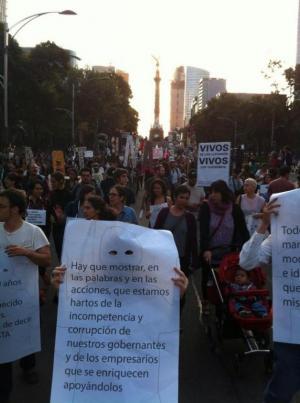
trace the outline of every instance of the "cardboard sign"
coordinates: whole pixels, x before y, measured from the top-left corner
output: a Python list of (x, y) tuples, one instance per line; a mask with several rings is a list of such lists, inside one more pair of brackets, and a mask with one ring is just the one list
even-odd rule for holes
[(25, 257), (8, 257), (3, 251), (0, 255), (0, 364), (5, 363), (12, 362), (30, 354), (40, 351), (41, 347), (40, 342), (39, 302), (38, 273), (37, 267)]
[(231, 146), (231, 142), (216, 142), (214, 143), (200, 143), (198, 149), (197, 177), (197, 182), (198, 186), (210, 186), (214, 181), (219, 180), (223, 180), (228, 183), (229, 179), (230, 158)]
[(277, 203), (280, 205), (279, 214), (272, 217), (271, 234), (272, 232), (272, 264), (273, 286), (273, 335), (274, 341), (286, 343), (300, 344), (300, 217), (299, 213), (300, 193), (300, 189), (296, 189), (288, 192), (272, 195), (271, 200), (278, 198)]
[(57, 172), (58, 171), (63, 173), (64, 175), (65, 173), (65, 164), (64, 155), (63, 151), (52, 151), (52, 162), (53, 172)]
[[(68, 222), (65, 233), (62, 263), (67, 267), (65, 281), (60, 290), (51, 402), (76, 403), (82, 402), (97, 403), (101, 402), (122, 403), (155, 402), (165, 403), (178, 402), (178, 353), (179, 331), (179, 291), (170, 280), (174, 275), (173, 267), (178, 267), (179, 260), (172, 234), (168, 231), (159, 231), (119, 222), (75, 220)], [(157, 240), (153, 248), (153, 239)]]
[(27, 210), (27, 214), (26, 221), (32, 224), (39, 226), (45, 226), (46, 224), (46, 210), (28, 209)]

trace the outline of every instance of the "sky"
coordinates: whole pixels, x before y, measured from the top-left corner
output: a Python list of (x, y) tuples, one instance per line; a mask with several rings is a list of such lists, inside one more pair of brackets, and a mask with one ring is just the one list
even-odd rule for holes
[(296, 53), (298, 0), (83, 0), (7, 0), (7, 18), (9, 26), (27, 16), (40, 12), (70, 9), (76, 12), (77, 16), (48, 15), (33, 21), (18, 33), (16, 39), (21, 46), (32, 46), (48, 40), (53, 41), (59, 46), (74, 50), (81, 59), (79, 67), (98, 65), (112, 65), (129, 73), (133, 97), (131, 104), (139, 113), (139, 135), (148, 135), (150, 127), (154, 121), (154, 83), (155, 65), (152, 55), (160, 58), (161, 70), (161, 123), (166, 134), (169, 129), (170, 101), (170, 85), (176, 66), (187, 65), (203, 68), (210, 72), (210, 76), (227, 79), (227, 92), (250, 92), (259, 93), (270, 92), (270, 84), (262, 75), (270, 59), (282, 60), (285, 67), (295, 66)]

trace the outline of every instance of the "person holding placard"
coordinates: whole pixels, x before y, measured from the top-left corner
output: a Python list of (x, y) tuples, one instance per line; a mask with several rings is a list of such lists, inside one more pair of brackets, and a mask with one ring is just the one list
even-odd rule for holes
[[(295, 393), (300, 390), (300, 336), (298, 332), (298, 343), (290, 343), (274, 341), (275, 368), (271, 379), (265, 391), (264, 403), (290, 403)], [(276, 197), (271, 202), (266, 205), (263, 209), (260, 225), (249, 241), (245, 243), (240, 254), (240, 266), (246, 270), (250, 270), (256, 267), (265, 267), (270, 269), (272, 258), (272, 238), (268, 231), (270, 227), (271, 216), (280, 213), (280, 206)], [(278, 321), (275, 316), (279, 311), (274, 311), (274, 322), (278, 324)], [(278, 290), (274, 298), (279, 298)], [(275, 277), (276, 281), (280, 281), (280, 277)], [(287, 192), (290, 198), (292, 192)], [(277, 301), (272, 301), (275, 307)], [(277, 238), (277, 234), (273, 234), (273, 237)], [(277, 332), (276, 326), (273, 333)], [(279, 195), (286, 195), (284, 193)], [(298, 190), (293, 192), (299, 192)]]
[[(50, 265), (51, 261), (51, 257), (49, 243), (46, 237), (40, 228), (23, 220), (26, 213), (26, 198), (18, 191), (8, 190), (0, 193), (0, 250), (4, 252), (9, 258), (21, 257), (25, 257), (35, 266), (37, 271), (39, 266), (46, 267)], [(1, 363), (0, 366), (0, 402), (7, 402), (9, 398), (12, 388), (12, 362), (7, 362), (0, 356)], [(21, 358), (21, 366), (23, 370), (24, 379), (29, 383), (35, 383), (38, 381), (37, 374), (34, 372), (35, 360), (34, 354)], [(17, 351), (21, 347), (16, 345), (15, 347)], [(17, 352), (8, 352), (14, 354)], [(25, 266), (24, 270), (28, 269)]]

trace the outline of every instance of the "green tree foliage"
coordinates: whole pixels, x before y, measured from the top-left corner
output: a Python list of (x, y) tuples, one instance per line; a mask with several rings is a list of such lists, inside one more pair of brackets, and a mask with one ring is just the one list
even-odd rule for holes
[[(20, 145), (28, 145), (39, 149), (66, 148), (72, 143), (71, 132), (72, 124), (71, 117), (73, 87), (75, 91), (74, 101), (75, 109), (75, 126), (77, 135), (77, 128), (84, 124), (87, 128), (87, 135), (82, 142), (87, 145), (93, 146), (95, 135), (99, 132), (106, 132), (110, 134), (117, 130), (136, 131), (138, 120), (138, 113), (129, 105), (132, 95), (130, 87), (121, 77), (114, 74), (104, 74), (96, 73), (88, 69), (77, 69), (72, 66), (72, 57), (68, 52), (49, 41), (38, 45), (28, 53), (23, 51), (15, 40), (10, 37), (9, 46), (9, 61), (8, 74), (10, 142)], [(0, 57), (3, 61), (3, 25), (0, 34)], [(1, 97), (0, 123), (3, 128), (3, 97)], [(3, 74), (3, 63), (0, 63), (0, 74)]]

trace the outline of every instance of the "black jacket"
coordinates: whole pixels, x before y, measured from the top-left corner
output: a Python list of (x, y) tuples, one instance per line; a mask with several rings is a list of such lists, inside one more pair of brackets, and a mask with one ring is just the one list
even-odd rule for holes
[[(246, 224), (243, 212), (239, 206), (233, 203), (232, 209), (232, 213), (234, 224), (234, 230), (233, 237), (231, 243), (234, 249), (240, 250), (245, 242), (249, 240), (249, 233)], [(204, 202), (201, 207), (199, 213), (200, 237), (200, 244), (201, 254), (205, 251), (210, 250), (209, 243), (210, 245), (210, 209), (208, 203)]]

